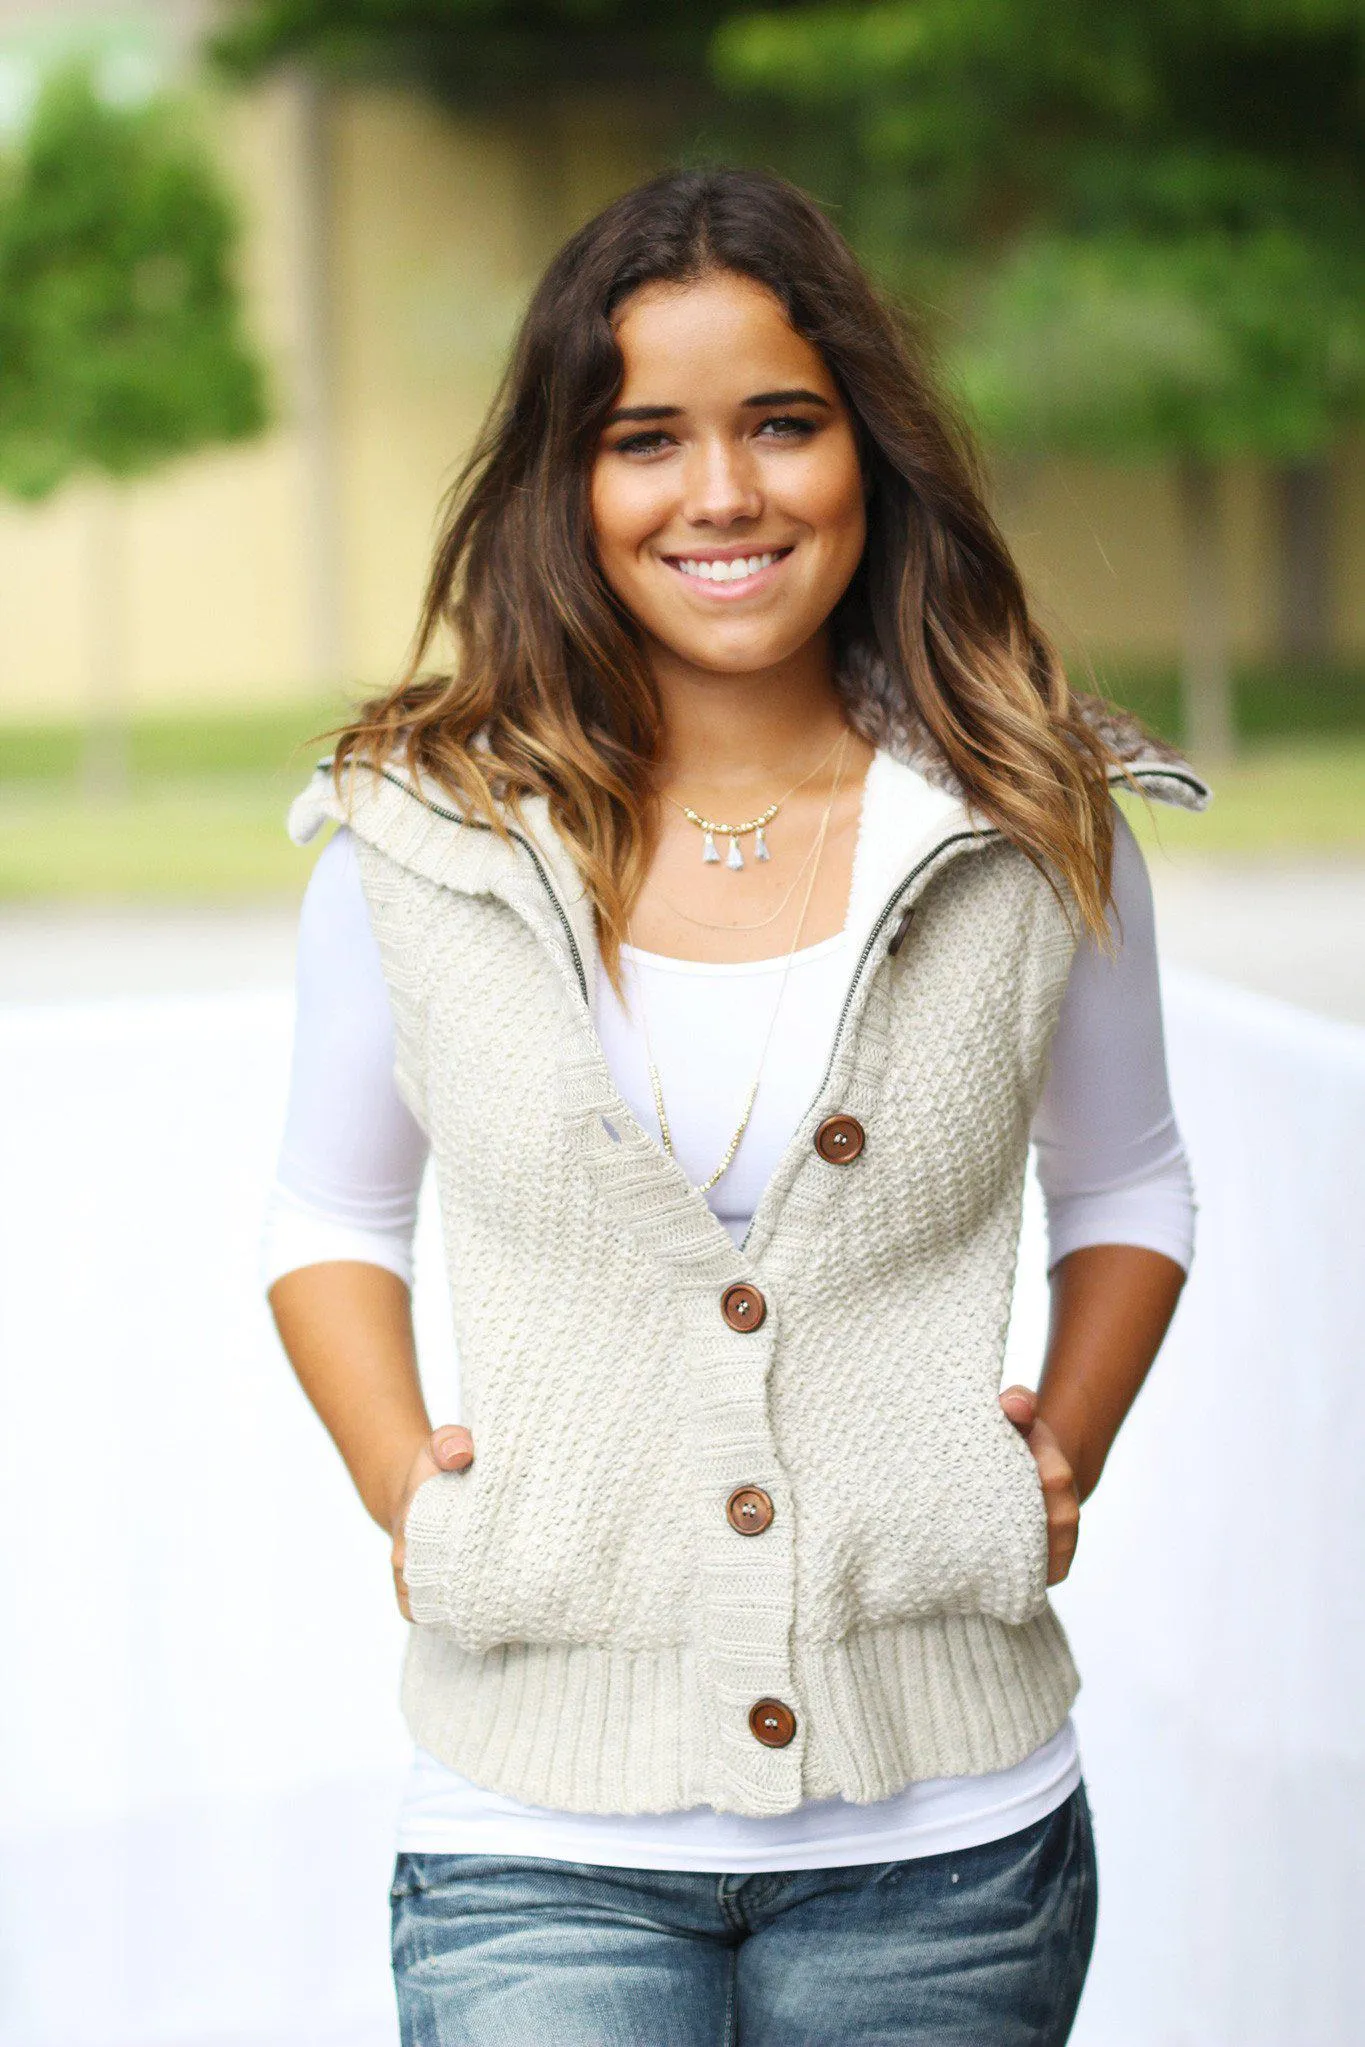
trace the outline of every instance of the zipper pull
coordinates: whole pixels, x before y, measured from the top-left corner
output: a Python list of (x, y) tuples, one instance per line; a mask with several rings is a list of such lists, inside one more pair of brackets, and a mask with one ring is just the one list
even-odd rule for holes
[(912, 903), (902, 912), (887, 947), (888, 956), (895, 957), (907, 935), (914, 917), (917, 905)]

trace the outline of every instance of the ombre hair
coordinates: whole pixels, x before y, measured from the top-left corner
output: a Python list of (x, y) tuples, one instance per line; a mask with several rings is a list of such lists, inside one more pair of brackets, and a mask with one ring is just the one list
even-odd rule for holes
[[(637, 288), (731, 272), (767, 287), (796, 331), (818, 350), (850, 411), (867, 489), (867, 541), (860, 563), (829, 619), (836, 687), (849, 722), (872, 743), (939, 757), (975, 809), (1072, 896), (1084, 926), (1106, 945), (1114, 821), (1107, 774), (1119, 759), (1097, 727), (1097, 701), (1073, 693), (1052, 644), (1031, 616), (1018, 571), (987, 506), (978, 460), (906, 316), (876, 289), (841, 235), (814, 201), (779, 176), (754, 169), (670, 170), (625, 193), (574, 234), (548, 265), (524, 313), (509, 361), (475, 444), (449, 491), (411, 654), (400, 680), (339, 730), (333, 769), (402, 757), (418, 782), (430, 777), (468, 813), (504, 832), (523, 795), (543, 794), (595, 905), (603, 964), (615, 984), (628, 914), (650, 865), (655, 837), (654, 775), (662, 734), (662, 709), (636, 624), (600, 571), (590, 512), (590, 476), (604, 423), (623, 384), (624, 366), (612, 320)], [(432, 669), (426, 663), (443, 629), (452, 657)]]

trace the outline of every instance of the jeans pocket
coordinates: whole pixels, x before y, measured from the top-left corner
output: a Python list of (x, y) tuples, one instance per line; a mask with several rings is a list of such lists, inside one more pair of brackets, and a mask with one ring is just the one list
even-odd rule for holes
[(429, 1896), (455, 1881), (465, 1879), (475, 1858), (463, 1852), (417, 1851), (398, 1850), (396, 1854), (389, 1891), (390, 1901), (394, 1906), (405, 1900)]
[(420, 1863), (410, 1852), (400, 1850), (396, 1853), (389, 1890), (390, 1906), (395, 1906), (423, 1889)]

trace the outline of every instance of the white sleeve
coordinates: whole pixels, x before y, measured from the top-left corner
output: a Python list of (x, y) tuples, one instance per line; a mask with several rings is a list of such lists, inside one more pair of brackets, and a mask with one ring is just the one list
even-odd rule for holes
[(1117, 813), (1110, 926), (1119, 941), (1117, 955), (1107, 958), (1087, 933), (1077, 947), (1051, 1049), (1050, 1067), (1033, 1126), (1038, 1175), (1045, 1198), (1049, 1270), (1072, 1250), (1099, 1243), (1130, 1243), (1163, 1253), (1189, 1270), (1193, 1254), (1195, 1204), (1189, 1165), (1172, 1110), (1166, 1067), (1152, 893), (1143, 854), (1125, 817)]
[(295, 1031), (284, 1134), (265, 1219), (262, 1265), (267, 1290), (284, 1273), (309, 1264), (343, 1259), (378, 1264), (411, 1284), (417, 1201), (428, 1150), (426, 1138), (398, 1093), (394, 1077), (394, 1032), (386, 982), (370, 922), (351, 834), (341, 827), (318, 858), (303, 900), (297, 947)]

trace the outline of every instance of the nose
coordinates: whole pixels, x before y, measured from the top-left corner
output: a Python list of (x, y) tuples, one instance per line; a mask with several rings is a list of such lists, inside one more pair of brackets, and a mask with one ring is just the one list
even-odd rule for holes
[(764, 508), (757, 467), (749, 450), (726, 437), (713, 435), (697, 442), (690, 452), (685, 476), (683, 516), (694, 525), (724, 527), (742, 519), (758, 519)]

